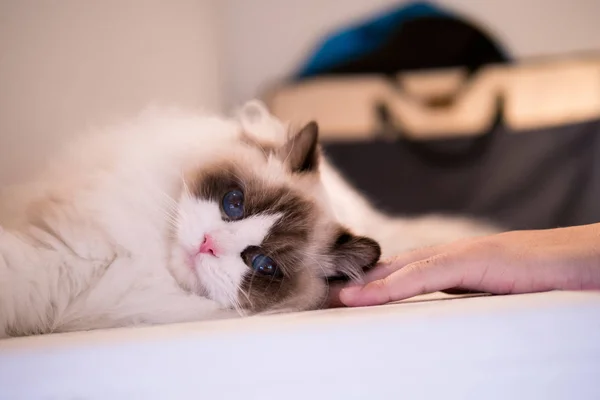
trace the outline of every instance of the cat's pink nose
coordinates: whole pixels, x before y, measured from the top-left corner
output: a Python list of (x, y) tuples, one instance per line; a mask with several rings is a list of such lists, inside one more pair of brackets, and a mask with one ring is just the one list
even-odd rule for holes
[(205, 235), (202, 244), (201, 244), (199, 249), (199, 253), (204, 254), (209, 254), (213, 256), (216, 256), (216, 249), (213, 240), (210, 235)]

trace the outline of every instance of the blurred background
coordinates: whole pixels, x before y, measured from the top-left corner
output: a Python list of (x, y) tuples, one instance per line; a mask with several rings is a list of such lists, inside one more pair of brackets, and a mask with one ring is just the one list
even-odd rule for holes
[[(108, 123), (130, 115), (150, 104), (174, 105), (226, 112), (246, 100), (260, 96), (293, 80), (329, 36), (393, 12), (414, 3), (395, 0), (162, 0), (53, 0), (0, 0), (0, 185), (15, 182), (31, 173), (61, 143), (90, 126)], [(557, 59), (600, 51), (600, 0), (439, 0), (428, 3), (479, 27), (510, 56), (511, 64), (546, 58)], [(384, 206), (394, 211), (409, 209), (418, 212), (436, 208), (435, 203), (419, 208), (423, 198), (415, 200), (413, 206), (390, 201), (399, 193), (364, 187), (374, 196), (388, 201)], [(482, 200), (468, 209), (483, 215), (498, 214), (498, 206)], [(356, 150), (332, 147), (331, 152), (341, 165), (350, 157), (355, 157)], [(521, 223), (522, 227), (556, 224), (546, 216)], [(458, 199), (449, 211), (462, 211), (468, 208)], [(597, 215), (588, 213), (585, 218), (573, 217), (569, 221), (593, 219)], [(312, 117), (311, 112), (298, 113), (303, 117)], [(466, 178), (461, 178), (464, 185), (473, 183)]]

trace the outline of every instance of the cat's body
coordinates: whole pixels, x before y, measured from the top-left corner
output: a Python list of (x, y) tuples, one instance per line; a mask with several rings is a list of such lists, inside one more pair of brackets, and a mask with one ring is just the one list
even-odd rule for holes
[(308, 125), (290, 140), (283, 126), (254, 103), (245, 118), (227, 119), (168, 111), (150, 111), (134, 120), (88, 137), (75, 144), (34, 182), (5, 191), (0, 204), (0, 337), (4, 336), (214, 319), (249, 313), (320, 308), (326, 297), (326, 277), (339, 274), (355, 276), (378, 260), (381, 252), (376, 242), (360, 235), (368, 235), (383, 243), (384, 254), (464, 237), (493, 232), (493, 228), (459, 219), (392, 220), (376, 211), (337, 174), (315, 147), (316, 126)]

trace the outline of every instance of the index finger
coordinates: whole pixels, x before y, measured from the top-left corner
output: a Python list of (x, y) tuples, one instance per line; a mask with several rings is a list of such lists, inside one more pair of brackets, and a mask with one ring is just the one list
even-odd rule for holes
[[(406, 265), (416, 261), (428, 258), (439, 253), (443, 246), (432, 246), (417, 249), (395, 256), (390, 259), (381, 261), (372, 269), (365, 274), (361, 281), (362, 285), (385, 278)], [(339, 298), (340, 292), (346, 287), (353, 287), (360, 286), (355, 282), (343, 284), (336, 284), (329, 286), (328, 298), (328, 305), (330, 308), (341, 307), (345, 305)]]
[(364, 286), (349, 287), (342, 289), (339, 295), (340, 301), (348, 306), (360, 306), (377, 305), (405, 299), (419, 295), (461, 286), (470, 267), (468, 262), (462, 257), (447, 253), (442, 253), (429, 258), (412, 263), (399, 269), (382, 279), (372, 281)]
[(471, 238), (444, 244), (419, 248), (399, 254), (389, 259), (380, 262), (371, 270), (366, 273), (363, 279), (364, 284), (382, 279), (403, 268), (410, 264), (423, 260), (425, 260), (435, 256), (447, 252), (452, 249), (457, 249), (462, 248), (466, 243), (470, 243), (474, 240)]

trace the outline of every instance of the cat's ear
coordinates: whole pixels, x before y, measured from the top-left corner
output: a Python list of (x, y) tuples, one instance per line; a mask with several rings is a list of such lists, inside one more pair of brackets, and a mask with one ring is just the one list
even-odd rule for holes
[(332, 246), (331, 252), (333, 261), (333, 267), (335, 271), (331, 276), (326, 278), (331, 281), (342, 280), (358, 280), (362, 277), (363, 272), (371, 268), (379, 261), (381, 254), (381, 248), (377, 242), (367, 237), (354, 235), (344, 230), (341, 230)]
[(318, 133), (319, 129), (317, 123), (313, 121), (307, 124), (297, 133), (289, 139), (280, 151), (280, 156), (289, 167), (291, 171), (297, 173), (312, 172), (317, 170), (319, 158), (318, 139)]
[(287, 129), (281, 121), (271, 114), (267, 106), (262, 102), (258, 100), (252, 100), (245, 103), (237, 112), (237, 117), (245, 134), (251, 137), (253, 141), (272, 143), (278, 147), (283, 145), (287, 137)]
[(243, 104), (239, 112), (239, 117), (242, 123), (245, 128), (263, 124), (266, 120), (270, 118), (271, 116), (265, 104), (258, 100), (251, 100)]

